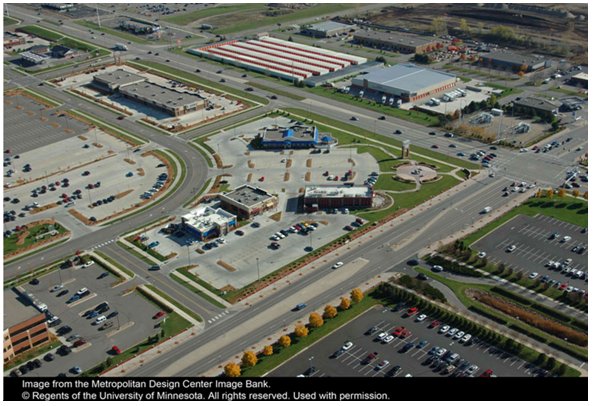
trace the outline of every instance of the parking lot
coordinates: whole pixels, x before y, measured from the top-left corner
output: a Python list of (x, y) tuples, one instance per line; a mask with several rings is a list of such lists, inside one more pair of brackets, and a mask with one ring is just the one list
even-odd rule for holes
[[(260, 278), (301, 257), (307, 253), (310, 246), (316, 249), (337, 238), (345, 233), (344, 227), (355, 222), (356, 217), (349, 214), (330, 214), (320, 213), (295, 215), (285, 212), (280, 221), (269, 219), (270, 213), (253, 218), (252, 224), (240, 228), (244, 233), (243, 237), (233, 232), (225, 236), (225, 243), (215, 248), (206, 249), (203, 243), (186, 234), (180, 237), (159, 233), (160, 227), (151, 230), (144, 234), (149, 238), (143, 243), (148, 244), (159, 240), (159, 245), (153, 249), (165, 256), (173, 252), (178, 253), (177, 257), (169, 262), (170, 267), (179, 267), (190, 263), (199, 265), (193, 270), (199, 277), (217, 288), (222, 288), (227, 285), (239, 288), (255, 281), (258, 277), (258, 267)], [(317, 229), (307, 235), (292, 232), (285, 238), (278, 241), (279, 248), (275, 249), (270, 245), (274, 242), (270, 237), (282, 229), (286, 229), (297, 222), (317, 222)], [(217, 263), (220, 259), (235, 269), (231, 272)], [(201, 249), (204, 253), (197, 253), (195, 249)], [(258, 223), (259, 227), (254, 227), (253, 223)]]
[[(538, 273), (537, 278), (548, 276), (553, 280), (559, 281), (558, 288), (564, 284), (582, 290), (587, 290), (587, 254), (587, 234), (582, 227), (563, 222), (550, 217), (539, 215), (532, 217), (524, 215), (518, 215), (472, 245), (473, 249), (486, 252), (490, 263), (503, 263), (527, 274)], [(569, 259), (566, 271), (545, 266), (551, 261), (562, 263)], [(577, 275), (578, 270), (584, 273), (581, 278)], [(516, 246), (510, 253), (511, 246)], [(571, 237), (568, 241), (564, 241), (567, 237)]]
[[(267, 190), (271, 193), (296, 193), (306, 185), (342, 185), (345, 181), (343, 177), (347, 171), (353, 170), (353, 177), (350, 181), (361, 184), (365, 181), (370, 173), (379, 171), (379, 166), (375, 159), (368, 153), (358, 154), (355, 148), (332, 148), (330, 153), (314, 153), (311, 149), (297, 150), (254, 150), (249, 147), (249, 143), (263, 128), (277, 125), (281, 127), (295, 125), (293, 121), (284, 117), (268, 117), (209, 137), (207, 144), (224, 158), (224, 165), (232, 165), (224, 171), (232, 176), (225, 178), (232, 188), (248, 183), (254, 184)], [(333, 179), (329, 180), (330, 175)]]
[(4, 96), (4, 147), (9, 148), (13, 154), (19, 154), (66, 139), (83, 134), (89, 131), (87, 125), (60, 112), (59, 108), (50, 108), (28, 97), (22, 95)]
[[(410, 375), (414, 377), (430, 377), (449, 376), (461, 370), (467, 362), (479, 368), (469, 376), (480, 376), (484, 371), (491, 369), (494, 375), (501, 377), (529, 377), (543, 372), (538, 368), (474, 338), (464, 344), (439, 332), (442, 326), (430, 327), (434, 319), (429, 317), (420, 323), (415, 317), (402, 317), (406, 312), (406, 306), (399, 311), (395, 312), (386, 307), (377, 306), (302, 352), (297, 356), (270, 373), (269, 376), (296, 376), (301, 375), (318, 377), (333, 376), (378, 377), (392, 376), (403, 377)], [(459, 354), (458, 361), (454, 362), (455, 370), (445, 375), (445, 364), (438, 370), (425, 362), (430, 358), (428, 354), (435, 345), (446, 350), (441, 359), (452, 353)], [(402, 325), (413, 334), (405, 338), (396, 338), (388, 344), (376, 339), (380, 332), (390, 333)], [(346, 342), (353, 343), (348, 350), (336, 353)], [(366, 334), (371, 327), (379, 329), (371, 334)], [(412, 348), (407, 351), (402, 350), (409, 342)], [(385, 360), (389, 362), (382, 369), (378, 367)], [(368, 362), (370, 353), (373, 358)], [(314, 367), (314, 373), (309, 368)]]
[[(62, 372), (71, 377), (70, 368), (78, 366), (84, 371), (98, 364), (113, 354), (110, 349), (116, 344), (122, 351), (142, 341), (160, 330), (154, 326), (158, 323), (151, 318), (161, 309), (137, 294), (125, 291), (132, 287), (134, 282), (130, 281), (120, 286), (112, 287), (117, 278), (110, 273), (106, 276), (100, 277), (106, 270), (95, 263), (86, 269), (78, 267), (57, 271), (40, 278), (38, 285), (27, 284), (21, 287), (31, 293), (41, 302), (46, 304), (50, 313), (60, 318), (61, 323), (49, 330), (55, 333), (64, 326), (70, 326), (73, 330), (58, 337), (63, 344), (73, 346), (78, 339), (67, 341), (73, 334), (85, 339), (87, 343), (73, 349), (72, 353), (63, 356), (56, 354), (54, 361), (43, 361), (43, 356), (38, 357), (42, 362), (42, 367), (29, 372), (26, 376), (55, 376)], [(107, 321), (99, 325), (92, 325), (97, 316), (91, 318), (82, 317), (87, 311), (95, 309), (99, 304), (106, 301), (109, 303), (109, 309), (102, 314), (108, 317)], [(71, 303), (66, 303), (73, 294), (84, 286), (89, 290), (91, 294)], [(52, 287), (61, 284), (65, 285), (63, 289), (51, 292)], [(112, 326), (102, 330), (102, 326), (109, 325)], [(114, 311), (119, 314), (110, 316)]]
[[(83, 138), (73, 137), (29, 151), (19, 154), (5, 154), (4, 183), (12, 186), (5, 189), (5, 210), (15, 210), (19, 216), (11, 225), (20, 225), (36, 220), (63, 213), (70, 208), (75, 209), (87, 218), (94, 217), (98, 221), (128, 208), (142, 201), (141, 194), (153, 187), (159, 174), (167, 170), (159, 159), (151, 155), (142, 156), (141, 150), (132, 150), (128, 144), (98, 130), (94, 130), (84, 134)], [(26, 210), (27, 205), (37, 206), (36, 210)]]

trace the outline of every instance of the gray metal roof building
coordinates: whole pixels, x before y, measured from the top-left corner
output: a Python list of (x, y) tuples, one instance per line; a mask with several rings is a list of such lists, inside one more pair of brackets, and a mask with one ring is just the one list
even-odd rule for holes
[(400, 64), (384, 69), (378, 69), (370, 73), (357, 77), (352, 80), (352, 85), (360, 87), (365, 91), (369, 90), (398, 97), (406, 101), (415, 101), (442, 92), (455, 87), (457, 80), (455, 75), (417, 66), (413, 64)]
[(536, 57), (532, 55), (526, 55), (509, 52), (496, 51), (488, 53), (480, 54), (479, 63), (485, 66), (489, 66), (497, 69), (519, 71), (522, 66), (525, 65), (525, 72), (530, 72), (550, 66), (551, 61), (543, 57)]
[(199, 95), (176, 91), (147, 81), (144, 82), (127, 85), (120, 88), (120, 93), (133, 99), (141, 101), (149, 105), (154, 105), (170, 112), (177, 116), (180, 109), (187, 111), (192, 111), (204, 105), (204, 101)]
[(120, 69), (115, 71), (96, 75), (93, 78), (94, 81), (103, 85), (113, 91), (118, 90), (122, 86), (130, 85), (146, 81), (145, 77)]
[(278, 201), (277, 197), (260, 188), (245, 184), (227, 193), (219, 195), (221, 203), (221, 207), (227, 211), (236, 215), (241, 218), (247, 218), (273, 208), (277, 205)]
[(326, 21), (320, 23), (309, 25), (304, 28), (301, 33), (305, 35), (316, 37), (329, 37), (342, 34), (350, 31), (357, 27), (354, 25), (349, 25), (332, 21)]
[(538, 112), (549, 113), (555, 113), (561, 104), (542, 98), (530, 96), (527, 96), (513, 102), (516, 107), (521, 107), (526, 108), (533, 109)]

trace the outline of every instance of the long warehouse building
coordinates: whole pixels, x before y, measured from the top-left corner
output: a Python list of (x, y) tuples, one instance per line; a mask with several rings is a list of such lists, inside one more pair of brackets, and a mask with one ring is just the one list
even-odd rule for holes
[(293, 81), (300, 81), (315, 76), (320, 76), (343, 69), (352, 65), (357, 65), (367, 62), (366, 58), (359, 57), (326, 50), (265, 36), (255, 40), (246, 41), (234, 40), (190, 50), (188, 52), (248, 69)]

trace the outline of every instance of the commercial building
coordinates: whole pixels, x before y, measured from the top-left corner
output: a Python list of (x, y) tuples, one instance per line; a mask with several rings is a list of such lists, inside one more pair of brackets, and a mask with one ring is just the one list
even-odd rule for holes
[(189, 53), (201, 56), (269, 75), (292, 81), (301, 81), (313, 76), (320, 76), (343, 69), (349, 66), (362, 64), (366, 62), (366, 58), (340, 53), (298, 43), (282, 40), (267, 36), (262, 36), (255, 40), (249, 40), (245, 41), (235, 40), (225, 42), (188, 50)]
[(346, 33), (350, 32), (352, 30), (356, 29), (356, 25), (349, 25), (336, 22), (332, 21), (325, 21), (325, 22), (304, 26), (302, 29), (301, 34), (310, 36), (318, 38), (324, 38), (336, 36)]
[(371, 186), (353, 186), (341, 185), (339, 186), (312, 186), (306, 187), (303, 198), (304, 211), (309, 212), (313, 212), (319, 210), (339, 208), (368, 208), (372, 206), (373, 196), (373, 190)]
[(50, 49), (48, 45), (35, 45), (31, 47), (26, 51), (39, 55), (45, 55), (49, 53)]
[(19, 54), (22, 60), (29, 64), (37, 65), (40, 64), (44, 63), (49, 57), (45, 55), (42, 55), (34, 53), (29, 51), (26, 51)]
[(21, 45), (26, 43), (26, 36), (22, 34), (20, 35), (17, 34), (12, 32), (5, 31), (4, 34), (4, 48), (10, 48), (17, 45)]
[(94, 75), (92, 85), (110, 93), (116, 92), (130, 99), (161, 110), (176, 117), (205, 107), (205, 100), (197, 94), (193, 93), (177, 91), (148, 81), (145, 77), (120, 69), (116, 71)]
[(73, 57), (75, 53), (73, 50), (67, 47), (60, 45), (56, 45), (58, 46), (54, 46), (51, 50), (51, 57), (54, 58), (62, 58)]
[(427, 37), (396, 32), (370, 31), (359, 31), (354, 34), (353, 39), (353, 43), (384, 50), (395, 51), (405, 54), (422, 54), (433, 51), (442, 46), (441, 42), (437, 39), (432, 37)]
[(4, 290), (4, 360), (5, 362), (15, 357), (16, 355), (45, 343), (49, 340), (49, 336), (45, 313), (41, 313), (32, 306), (23, 304), (17, 294), (11, 290)]
[(228, 212), (221, 208), (215, 208), (207, 206), (202, 206), (181, 217), (182, 227), (190, 234), (195, 236), (200, 240), (204, 240), (215, 237), (225, 235), (237, 226), (237, 217), (233, 214)]
[(514, 113), (517, 112), (522, 114), (531, 115), (531, 116), (536, 115), (546, 118), (551, 118), (558, 113), (560, 105), (556, 102), (542, 98), (529, 96), (513, 101), (514, 107)]
[(321, 134), (315, 126), (311, 127), (299, 125), (295, 125), (290, 127), (272, 127), (263, 129), (258, 135), (261, 147), (265, 149), (289, 149), (312, 148), (323, 146), (335, 145), (336, 141), (330, 134)]
[(277, 197), (262, 189), (249, 185), (245, 184), (230, 192), (219, 195), (220, 203), (221, 208), (236, 215), (241, 219), (246, 219), (275, 208), (278, 203)]
[(42, 7), (60, 11), (66, 11), (74, 7), (74, 3), (42, 3)]
[(584, 72), (580, 72), (572, 77), (569, 82), (572, 85), (580, 87), (586, 89), (588, 89), (588, 74)]
[(495, 69), (517, 72), (522, 71), (527, 73), (547, 68), (551, 66), (551, 61), (542, 57), (537, 57), (529, 55), (523, 55), (507, 52), (499, 51), (481, 54), (478, 59), (478, 64)]
[(371, 97), (375, 98), (379, 95), (398, 98), (405, 102), (415, 102), (452, 89), (456, 86), (457, 80), (456, 76), (451, 74), (417, 66), (413, 64), (399, 64), (385, 69), (378, 69), (372, 72), (357, 77), (353, 79), (351, 89), (363, 91), (363, 97)]
[(119, 27), (124, 30), (132, 32), (136, 34), (152, 34), (160, 31), (161, 28), (159, 24), (138, 19), (133, 18), (119, 22)]

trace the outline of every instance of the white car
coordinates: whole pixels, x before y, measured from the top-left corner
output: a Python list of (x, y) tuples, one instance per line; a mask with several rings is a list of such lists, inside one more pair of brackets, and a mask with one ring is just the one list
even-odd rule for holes
[(459, 330), (456, 328), (451, 328), (446, 334), (446, 336), (450, 337), (456, 334)]
[(433, 265), (431, 269), (435, 272), (439, 272), (443, 271), (444, 268), (442, 266), (438, 265)]
[(76, 295), (80, 296), (86, 293), (89, 290), (85, 287), (82, 288), (76, 292)]
[(395, 339), (395, 338), (392, 334), (386, 336), (381, 340), (385, 343), (389, 343)]
[(377, 368), (375, 369), (380, 370), (384, 368), (391, 363), (390, 362), (389, 360), (384, 360), (375, 367)]
[(448, 350), (444, 348), (439, 348), (435, 353), (436, 356), (438, 357), (442, 357)]
[(338, 262), (332, 266), (332, 269), (336, 269), (339, 268), (345, 264), (342, 262)]
[(58, 284), (60, 285), (56, 285), (50, 289), (50, 292), (55, 292), (64, 288), (64, 285), (62, 284)]
[(427, 317), (427, 315), (425, 314), (421, 314), (415, 319), (420, 322), (425, 320)]
[(515, 245), (511, 245), (506, 248), (506, 252), (509, 252), (510, 253), (516, 250), (517, 247)]
[(479, 252), (478, 254), (478, 258), (482, 258), (481, 259), (486, 257), (486, 252)]
[(469, 376), (473, 374), (478, 371), (479, 367), (476, 365), (472, 365), (466, 369), (465, 374)]
[(379, 340), (383, 340), (384, 338), (388, 336), (388, 333), (386, 332), (380, 332), (376, 338), (379, 342)]
[(567, 235), (565, 236), (564, 236), (562, 241), (565, 242), (567, 242), (571, 240), (572, 238), (573, 237)]
[(346, 341), (342, 347), (343, 350), (346, 351), (350, 349), (353, 345), (353, 343), (349, 341), (347, 341), (347, 343)]
[(100, 316), (95, 320), (94, 324), (97, 325), (98, 325), (106, 321), (106, 316), (102, 316), (104, 315)]
[(94, 264), (94, 261), (89, 261), (83, 265), (82, 268), (86, 268)]
[(441, 333), (445, 333), (449, 331), (450, 327), (449, 325), (445, 325), (441, 327), (439, 331)]
[(458, 331), (454, 336), (453, 338), (458, 340), (462, 338), (465, 334), (465, 332), (463, 331)]
[(469, 342), (472, 337), (472, 335), (470, 334), (466, 334), (460, 341), (461, 343), (465, 343)]
[(535, 279), (538, 275), (538, 273), (537, 272), (533, 272), (529, 274), (529, 279)]

